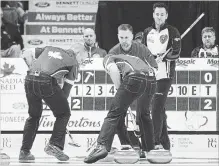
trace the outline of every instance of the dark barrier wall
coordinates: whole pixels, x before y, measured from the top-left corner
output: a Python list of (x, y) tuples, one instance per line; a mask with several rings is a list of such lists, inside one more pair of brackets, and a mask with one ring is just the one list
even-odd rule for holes
[[(153, 19), (152, 15), (153, 11), (152, 7), (155, 2), (149, 1), (144, 2), (140, 1), (122, 1), (118, 2), (114, 1), (100, 1), (98, 11), (97, 13), (96, 26), (97, 41), (99, 42), (100, 46), (108, 51), (113, 46), (118, 43), (117, 34), (117, 28), (120, 24), (125, 23), (131, 24), (134, 29), (134, 34), (140, 31), (142, 31), (153, 23)], [(167, 4), (169, 8), (169, 16), (167, 22), (172, 25), (178, 28), (179, 32), (182, 34), (195, 20), (203, 11), (205, 15), (182, 40), (182, 48), (181, 57), (190, 57), (191, 51), (197, 46), (201, 45), (201, 30), (206, 26), (211, 26), (215, 29), (217, 41), (216, 42), (218, 45), (219, 31), (219, 2), (215, 1), (183, 1), (179, 2), (167, 1), (162, 1)]]

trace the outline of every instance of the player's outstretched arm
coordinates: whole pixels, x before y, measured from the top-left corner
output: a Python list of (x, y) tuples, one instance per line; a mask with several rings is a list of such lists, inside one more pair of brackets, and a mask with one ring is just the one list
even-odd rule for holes
[(71, 70), (70, 71), (64, 79), (64, 81), (65, 81), (62, 89), (66, 97), (67, 99), (68, 97), (72, 87), (74, 84), (74, 80), (77, 79), (78, 75), (78, 66), (72, 66)]
[(121, 75), (120, 77), (120, 72), (116, 64), (115, 63), (111, 63), (106, 66), (109, 76), (110, 74), (111, 79), (114, 84), (117, 90), (119, 88), (121, 81), (120, 83)]
[(120, 76), (120, 72), (115, 62), (114, 63), (114, 58), (110, 57), (113, 55), (109, 54), (108, 55), (104, 57), (103, 62), (103, 66), (107, 73), (110, 75), (111, 79), (115, 85), (117, 89), (118, 89), (120, 85), (120, 81), (121, 77)]

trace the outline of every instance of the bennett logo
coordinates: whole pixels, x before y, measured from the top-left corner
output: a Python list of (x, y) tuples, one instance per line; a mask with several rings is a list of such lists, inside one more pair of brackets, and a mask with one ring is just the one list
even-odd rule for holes
[(190, 64), (195, 64), (195, 60), (193, 59), (185, 60), (179, 59), (176, 61), (176, 65), (179, 66), (185, 67), (189, 65)]
[(211, 66), (218, 68), (219, 64), (219, 60), (217, 59), (208, 59), (207, 64), (209, 64)]
[(81, 5), (98, 5), (98, 1), (96, 0), (91, 1), (93, 0), (82, 0), (84, 1), (80, 0), (69, 1), (65, 1), (61, 0), (63, 1), (58, 1), (57, 0), (56, 5), (72, 5), (70, 6), (76, 5), (74, 6)]
[(28, 41), (28, 44), (33, 45), (39, 45), (43, 43), (43, 41), (38, 39), (32, 39)]
[(50, 6), (51, 5), (47, 2), (39, 2), (34, 5), (41, 8), (45, 8)]

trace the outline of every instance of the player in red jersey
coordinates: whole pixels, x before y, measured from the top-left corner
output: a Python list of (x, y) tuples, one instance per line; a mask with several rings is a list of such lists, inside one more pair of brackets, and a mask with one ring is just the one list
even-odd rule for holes
[[(130, 105), (134, 100), (139, 99), (139, 102), (145, 101), (145, 100), (141, 100), (142, 96), (146, 100), (146, 96), (150, 100), (153, 87), (151, 86), (155, 85), (155, 73), (157, 66), (157, 64), (147, 47), (140, 43), (133, 41), (133, 30), (131, 26), (127, 24), (123, 24), (118, 27), (118, 37), (120, 43), (115, 46), (110, 50), (108, 55), (104, 59), (104, 66), (109, 73), (113, 75), (112, 80), (118, 89), (115, 96), (113, 100), (109, 111), (105, 119), (98, 137), (97, 141), (97, 145), (93, 151), (85, 158), (84, 163), (93, 163), (101, 159), (106, 157), (111, 148), (112, 143), (118, 124), (123, 117), (124, 119), (124, 114), (126, 114), (127, 110)], [(144, 131), (143, 132), (144, 134), (148, 133), (147, 138), (151, 139), (151, 144), (149, 145), (148, 150), (152, 150), (154, 147), (153, 130), (152, 121), (150, 117), (150, 111), (148, 114), (149, 109), (141, 110), (142, 120), (140, 125)], [(122, 82), (120, 81), (121, 77), (122, 73)]]
[[(60, 48), (48, 46), (43, 48), (39, 48), (31, 49), (35, 52), (24, 51), (23, 57), (28, 65), (29, 69), (25, 78), (25, 88), (26, 96), (29, 107), (28, 111), (29, 115), (27, 119), (24, 127), (22, 144), (19, 157), (19, 162), (29, 162), (35, 160), (34, 156), (30, 152), (39, 126), (39, 122), (42, 114), (42, 99), (49, 106), (53, 113), (56, 119), (53, 130), (52, 135), (47, 145), (44, 150), (47, 154), (55, 156), (59, 160), (64, 161), (69, 160), (69, 157), (63, 152), (65, 140), (66, 131), (66, 127), (70, 117), (70, 110), (69, 105), (67, 99), (75, 79), (77, 78), (79, 65), (83, 64), (83, 62), (87, 57), (87, 52), (82, 44), (74, 44), (69, 50), (65, 50)], [(58, 84), (56, 80), (62, 78), (65, 77), (65, 81), (62, 89)]]

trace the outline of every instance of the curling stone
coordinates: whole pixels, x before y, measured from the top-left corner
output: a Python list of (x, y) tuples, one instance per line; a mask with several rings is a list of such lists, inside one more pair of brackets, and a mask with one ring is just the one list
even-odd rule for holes
[(10, 158), (7, 154), (3, 153), (0, 153), (0, 165), (3, 166), (8, 166), (10, 163)]
[(172, 160), (172, 155), (170, 151), (168, 150), (160, 149), (158, 150), (151, 150), (151, 151), (147, 153), (147, 159), (150, 163), (157, 164), (166, 164), (171, 162)]
[(114, 156), (114, 160), (116, 163), (123, 164), (133, 164), (138, 162), (139, 160), (139, 156), (138, 152), (133, 149), (130, 145), (122, 145), (120, 149), (116, 152), (115, 152)]

